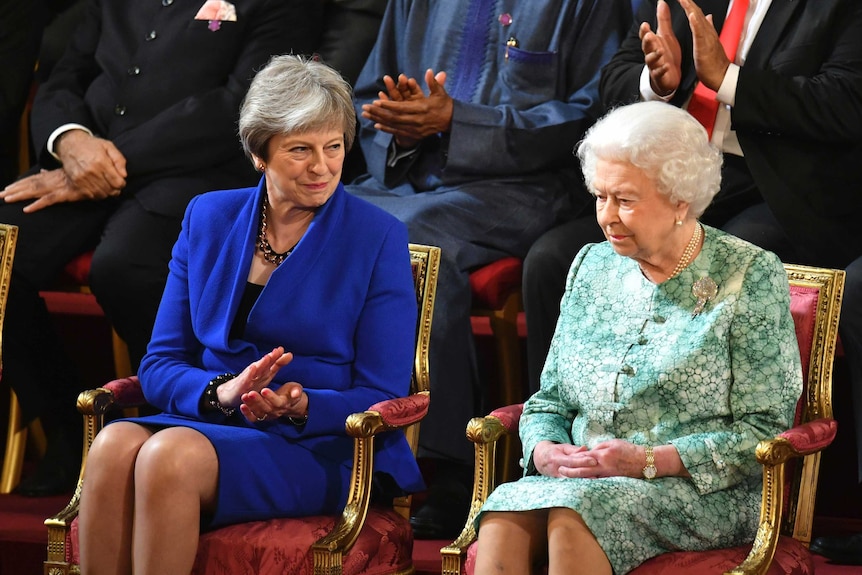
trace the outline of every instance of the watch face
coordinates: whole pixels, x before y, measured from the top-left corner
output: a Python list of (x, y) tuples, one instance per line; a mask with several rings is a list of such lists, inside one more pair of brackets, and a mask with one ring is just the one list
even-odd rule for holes
[(649, 465), (651, 466), (644, 467), (643, 470), (643, 474), (646, 479), (651, 479), (655, 478), (656, 474), (656, 469), (654, 465)]

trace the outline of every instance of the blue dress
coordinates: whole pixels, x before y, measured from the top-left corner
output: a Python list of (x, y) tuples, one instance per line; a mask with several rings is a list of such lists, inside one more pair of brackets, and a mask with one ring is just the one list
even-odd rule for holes
[[(211, 192), (197, 197), (189, 204), (170, 264), (170, 272), (151, 341), (139, 371), (145, 397), (164, 413), (134, 420), (156, 426), (183, 425), (200, 431), (214, 444), (219, 460), (218, 504), (209, 526), (282, 516), (300, 516), (335, 512), (346, 502), (354, 442), (345, 433), (345, 418), (382, 400), (408, 394), (412, 370), (417, 312), (405, 227), (392, 216), (346, 193), (341, 185), (318, 213), (292, 254), (272, 274), (249, 314), (241, 340), (228, 337), (242, 298), (255, 247), (264, 181), (256, 188)], [(294, 360), (279, 371), (271, 387), (290, 381), (300, 382), (309, 396), (309, 419), (299, 427), (285, 421), (250, 424), (238, 412), (228, 419), (218, 411), (202, 410), (201, 397), (208, 382), (220, 373), (239, 372), (278, 345), (294, 353)], [(379, 438), (374, 469), (389, 474), (404, 491), (423, 489), (422, 478), (403, 432), (394, 432)]]
[[(608, 243), (585, 245), (572, 264), (561, 308), (561, 314), (542, 376), (540, 390), (526, 402), (520, 426), (526, 464), (523, 479), (497, 487), (481, 511), (525, 511), (565, 506), (578, 512), (593, 532), (617, 574), (626, 573), (653, 556), (675, 550), (700, 550), (737, 545), (753, 539), (758, 521), (762, 471), (753, 454), (758, 442), (789, 428), (802, 387), (801, 363), (789, 303), (789, 287), (783, 265), (774, 255), (706, 225), (703, 251), (680, 275), (656, 286), (644, 278), (634, 260), (616, 254)], [(543, 440), (589, 446), (617, 437), (639, 445), (674, 444), (691, 477), (568, 479), (539, 476), (530, 461), (534, 446)], [(717, 285), (717, 294), (694, 316), (697, 299), (692, 292), (694, 281), (709, 276)]]

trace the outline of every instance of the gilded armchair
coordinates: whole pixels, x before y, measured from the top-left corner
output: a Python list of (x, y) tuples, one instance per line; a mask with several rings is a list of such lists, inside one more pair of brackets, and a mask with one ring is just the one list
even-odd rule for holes
[[(402, 428), (415, 454), (418, 444), (419, 423), (427, 412), (429, 404), (429, 375), (428, 354), (440, 248), (411, 244), (410, 250), (419, 314), (411, 392), (407, 397), (384, 401), (369, 407), (365, 412), (352, 414), (346, 421), (346, 431), (354, 440), (354, 456), (350, 490), (346, 506), (340, 516), (327, 516), (277, 519), (232, 525), (202, 534), (192, 574), (281, 573), (327, 575), (380, 573), (406, 575), (413, 573), (412, 558), (413, 537), (409, 524), (410, 495), (396, 498), (389, 504), (371, 504), (371, 485), (375, 436), (384, 431)], [(137, 377), (116, 379), (101, 388), (80, 393), (78, 407), (85, 419), (84, 467), (88, 449), (110, 410), (144, 404), (144, 400)], [(78, 573), (77, 518), (82, 479), (69, 504), (61, 512), (45, 521), (49, 532), (48, 555), (43, 568), (46, 575)]]
[[(792, 575), (813, 573), (813, 564), (807, 547), (810, 541), (821, 452), (834, 440), (838, 425), (832, 418), (832, 372), (844, 279), (844, 271), (785, 264), (791, 291), (791, 306), (801, 357), (805, 385), (797, 406), (794, 427), (773, 438), (760, 442), (754, 455), (763, 468), (763, 482), (759, 529), (751, 545), (701, 552), (673, 552), (656, 557), (640, 565), (630, 575), (720, 574), (731, 575)], [(483, 503), (495, 486), (496, 441), (507, 435), (517, 437), (522, 405), (510, 405), (494, 411), (488, 416), (471, 420), (467, 427), (467, 436), (475, 445), (476, 471), (471, 509), (462, 533), (453, 543), (441, 549), (443, 575), (473, 574), (477, 536), (472, 524)]]

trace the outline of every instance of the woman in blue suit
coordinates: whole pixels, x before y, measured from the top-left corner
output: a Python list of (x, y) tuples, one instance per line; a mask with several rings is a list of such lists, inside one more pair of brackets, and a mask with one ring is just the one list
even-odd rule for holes
[[(242, 106), (238, 128), (243, 147), (263, 177), (256, 188), (211, 192), (192, 199), (173, 251), (169, 275), (151, 341), (139, 371), (145, 396), (162, 414), (111, 423), (97, 437), (89, 454), (80, 512), (81, 566), (87, 574), (112, 573), (190, 572), (201, 529), (243, 521), (336, 512), (346, 502), (353, 447), (345, 432), (345, 417), (383, 399), (407, 395), (411, 373), (416, 310), (405, 227), (396, 218), (345, 192), (340, 182), (342, 164), (356, 129), (349, 84), (323, 64), (293, 56), (278, 56), (256, 75)], [(402, 433), (383, 438), (375, 466), (406, 492), (423, 488), (420, 473)]]

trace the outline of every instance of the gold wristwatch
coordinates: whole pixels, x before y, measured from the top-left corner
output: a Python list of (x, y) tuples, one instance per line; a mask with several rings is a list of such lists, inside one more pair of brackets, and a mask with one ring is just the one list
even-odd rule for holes
[(656, 477), (657, 471), (655, 464), (654, 451), (652, 446), (646, 446), (645, 449), (646, 460), (646, 464), (642, 471), (644, 479), (648, 480), (652, 480)]

